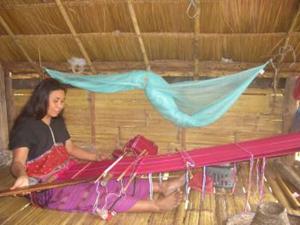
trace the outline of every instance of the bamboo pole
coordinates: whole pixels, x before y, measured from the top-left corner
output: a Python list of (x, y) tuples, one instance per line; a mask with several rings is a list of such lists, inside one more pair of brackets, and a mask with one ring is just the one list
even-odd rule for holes
[(146, 68), (146, 70), (151, 70), (148, 57), (146, 51), (143, 39), (142, 38), (140, 30), (137, 19), (134, 8), (132, 4), (132, 0), (128, 0), (127, 2), (128, 8), (130, 15), (134, 28), (135, 32), (137, 36), (141, 52), (142, 52), (142, 54)]
[(299, 190), (300, 190), (300, 176), (290, 167), (286, 165), (278, 160), (274, 160), (273, 165), (274, 163), (274, 168), (276, 168), (276, 171), (279, 172), (282, 177), (283, 177), (292, 184)]
[[(192, 39), (196, 36), (198, 39), (203, 38), (239, 38), (237, 37), (244, 38), (266, 38), (270, 37), (275, 38), (283, 38), (287, 34), (283, 32), (257, 33), (200, 33), (196, 34), (192, 32), (155, 32), (139, 33), (139, 34), (131, 32), (121, 32), (123, 33), (118, 33), (118, 37), (146, 37), (153, 38), (158, 37), (156, 38), (163, 37), (177, 37), (182, 39), (186, 38), (188, 39)], [(22, 39), (24, 38), (29, 39), (40, 39), (48, 37), (66, 38), (73, 34), (63, 33), (65, 34), (14, 34), (15, 38)], [(79, 37), (112, 37), (117, 35), (113, 32), (91, 32), (87, 33), (77, 33), (78, 38)], [(296, 38), (300, 36), (300, 32), (296, 31), (292, 31), (294, 32), (290, 32), (290, 36), (296, 37)], [(8, 35), (1, 35), (1, 37), (5, 39)]]
[(293, 194), (285, 183), (282, 179), (281, 177), (276, 177), (276, 180), (281, 189), (284, 193), (289, 202), (292, 206), (292, 207), (296, 209), (300, 207), (300, 201), (299, 203), (295, 196), (293, 196)]
[(26, 187), (19, 188), (12, 190), (8, 189), (2, 190), (0, 190), (0, 197), (10, 196), (15, 195), (21, 194), (21, 195), (32, 192), (46, 190), (50, 189), (55, 188), (63, 187), (77, 184), (82, 183), (86, 183), (94, 181), (97, 178), (95, 177), (91, 178), (85, 179), (76, 179), (68, 181), (62, 182), (56, 182), (42, 183)]
[(4, 70), (5, 83), (6, 99), (7, 112), (8, 126), (9, 131), (12, 128), (14, 120), (15, 112), (14, 100), (13, 95), (13, 88), (12, 83), (11, 72), (7, 73), (9, 72), (6, 70)]
[[(81, 52), (88, 64), (91, 70), (95, 75), (96, 71), (96, 70), (92, 63), (92, 62), (78, 35), (65, 9), (65, 8), (62, 3), (61, 0), (55, 0), (56, 4), (66, 23), (68, 27), (71, 32), (73, 37), (77, 44)], [(88, 92), (88, 96), (90, 111), (91, 132), (91, 143), (94, 149), (95, 149), (96, 145), (96, 127), (95, 122), (96, 124), (95, 105), (95, 94), (91, 92)]]
[(6, 91), (5, 84), (5, 76), (3, 68), (1, 64), (0, 65), (0, 106), (1, 104), (0, 111), (0, 151), (6, 149), (7, 149), (8, 141), (8, 128), (9, 128), (8, 124), (7, 111), (7, 107), (6, 102), (7, 102), (6, 98), (6, 94), (5, 89)]
[(194, 35), (195, 33), (194, 42), (193, 54), (194, 60), (194, 78), (195, 80), (199, 73), (199, 56), (198, 52), (199, 48), (199, 42), (200, 24), (200, 9), (199, 2), (197, 2), (196, 5), (196, 9), (194, 21)]
[[(150, 62), (152, 70), (164, 77), (168, 77), (193, 76), (193, 67), (194, 63), (193, 61), (173, 60), (156, 60)], [(234, 63), (227, 64), (217, 61), (201, 61), (199, 64), (199, 76), (214, 77), (222, 76), (228, 74), (238, 72), (260, 65), (260, 63)], [(144, 68), (144, 63), (133, 61), (118, 61), (114, 62), (92, 62), (97, 71), (101, 71), (104, 73), (114, 73), (123, 72), (131, 70), (138, 70)], [(4, 65), (7, 70), (13, 72), (12, 79), (25, 79), (25, 75), (31, 78), (39, 78), (32, 69), (28, 68), (30, 64), (26, 62), (16, 62), (12, 63), (5, 63)], [(281, 67), (281, 77), (287, 78), (288, 77), (295, 77), (299, 76), (300, 70), (300, 64), (299, 62), (290, 67), (290, 63), (283, 63)], [(42, 62), (45, 67), (50, 67), (57, 70), (64, 71), (70, 71), (69, 65), (65, 63)], [(269, 78), (273, 77), (273, 70), (270, 68), (266, 68), (266, 73), (257, 76), (260, 78)]]

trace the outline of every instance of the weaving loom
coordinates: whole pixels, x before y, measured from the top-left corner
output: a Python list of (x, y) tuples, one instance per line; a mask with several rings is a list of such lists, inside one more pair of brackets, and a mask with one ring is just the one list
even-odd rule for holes
[[(148, 155), (143, 157), (139, 162), (134, 171), (137, 174), (147, 174), (151, 173), (172, 171), (185, 170), (188, 162), (196, 168), (230, 162), (239, 162), (253, 159), (266, 157), (266, 158), (286, 155), (298, 151), (300, 148), (300, 133), (293, 133), (249, 141), (204, 148), (195, 149), (185, 152), (181, 152), (156, 155)], [(113, 163), (112, 159), (100, 162), (93, 162), (88, 164), (76, 164), (72, 166), (59, 175), (59, 180), (68, 180), (74, 178), (74, 174), (77, 174), (75, 179), (94, 177), (101, 174), (108, 167)], [(121, 160), (110, 172), (115, 175), (121, 174), (128, 166), (134, 162), (135, 157), (128, 157)], [(132, 171), (131, 171), (126, 175), (130, 175)], [(82, 171), (79, 174), (78, 171)]]

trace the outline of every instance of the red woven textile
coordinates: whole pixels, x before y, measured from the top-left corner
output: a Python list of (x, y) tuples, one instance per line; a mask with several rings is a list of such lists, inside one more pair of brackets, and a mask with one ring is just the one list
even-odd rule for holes
[(293, 96), (295, 100), (300, 100), (300, 77), (298, 77), (295, 83), (294, 91), (293, 92)]
[[(52, 148), (42, 155), (36, 159), (30, 161), (26, 163), (26, 167), (27, 173), (30, 176), (38, 178), (41, 178), (53, 172), (58, 172), (59, 167), (63, 166), (67, 161), (68, 159), (68, 154), (65, 148), (65, 146), (61, 145), (56, 146), (54, 145), (53, 144)], [(53, 171), (53, 170), (57, 170), (58, 171)]]
[[(272, 137), (230, 144), (219, 146), (195, 149), (186, 152), (195, 164), (195, 168), (212, 165), (216, 165), (224, 163), (245, 161), (251, 158), (273, 157), (285, 155), (299, 151), (300, 147), (300, 133), (292, 133)], [(180, 153), (168, 153), (170, 154), (154, 155), (146, 155), (143, 159), (136, 168), (136, 174), (145, 174), (158, 172), (177, 171), (186, 169), (186, 164)], [(111, 160), (106, 160), (104, 161), (91, 163), (77, 178), (91, 178), (101, 174), (113, 161)], [(111, 171), (112, 174), (117, 175), (121, 174), (134, 160), (134, 157), (129, 157), (121, 160)], [(71, 166), (69, 170), (65, 171), (61, 174), (60, 180), (68, 180), (79, 170), (87, 164), (85, 164)]]

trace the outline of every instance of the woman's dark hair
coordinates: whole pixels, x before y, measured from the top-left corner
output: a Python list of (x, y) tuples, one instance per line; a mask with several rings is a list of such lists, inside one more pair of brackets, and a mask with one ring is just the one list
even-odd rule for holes
[[(37, 85), (33, 91), (31, 96), (27, 102), (24, 106), (19, 115), (16, 119), (13, 128), (20, 122), (25, 118), (28, 117), (34, 118), (38, 120), (42, 119), (47, 113), (49, 98), (50, 93), (53, 91), (58, 90), (63, 90), (66, 94), (66, 90), (65, 86), (55, 79), (49, 78), (43, 80)], [(62, 111), (61, 113), (57, 116), (62, 116)]]

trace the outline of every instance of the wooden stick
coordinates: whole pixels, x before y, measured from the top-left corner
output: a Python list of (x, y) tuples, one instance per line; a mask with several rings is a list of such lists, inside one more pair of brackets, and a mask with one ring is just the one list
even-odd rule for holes
[(283, 178), (288, 181), (295, 186), (295, 187), (299, 192), (300, 190), (300, 177), (292, 168), (287, 165), (286, 165), (279, 160), (274, 160), (273, 165), (274, 163), (274, 170), (276, 167), (276, 171), (278, 171)]
[(150, 71), (151, 68), (150, 67), (149, 60), (144, 43), (143, 38), (142, 38), (139, 26), (135, 12), (134, 8), (132, 4), (132, 0), (127, 0), (127, 4), (131, 19), (134, 27), (135, 33), (136, 33), (140, 48), (144, 61), (146, 68), (146, 70)]
[(148, 150), (144, 150), (136, 157), (138, 158), (134, 161), (128, 166), (127, 167), (117, 179), (117, 181), (119, 181), (125, 176), (128, 171), (132, 166), (132, 165), (140, 160), (141, 160), (141, 158), (147, 151)]
[(278, 184), (282, 190), (285, 195), (287, 199), (294, 209), (296, 209), (300, 207), (300, 202), (298, 202), (298, 201), (285, 183), (281, 178), (282, 177), (276, 177), (276, 180)]
[(114, 166), (122, 159), (127, 155), (128, 151), (124, 152), (121, 156), (119, 156), (117, 160), (116, 159), (114, 163), (113, 163), (106, 169), (105, 170), (95, 181), (95, 183), (98, 182), (101, 178), (105, 177)]
[(89, 166), (91, 165), (91, 162), (88, 162), (87, 164), (72, 176), (71, 179), (74, 179), (76, 177), (82, 172)]
[(125, 187), (124, 190), (125, 193), (128, 188), (130, 184), (136, 176), (137, 174), (137, 172), (135, 172), (130, 178), (128, 181), (128, 182)]
[(56, 188), (73, 185), (81, 183), (87, 183), (95, 180), (95, 177), (91, 178), (85, 179), (80, 179), (62, 182), (60, 182), (42, 183), (26, 187), (18, 188), (17, 188), (13, 190), (8, 189), (2, 190), (0, 192), (0, 197), (15, 195), (20, 194), (28, 193), (32, 192), (45, 190), (49, 189)]

